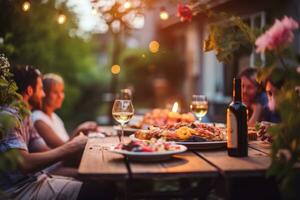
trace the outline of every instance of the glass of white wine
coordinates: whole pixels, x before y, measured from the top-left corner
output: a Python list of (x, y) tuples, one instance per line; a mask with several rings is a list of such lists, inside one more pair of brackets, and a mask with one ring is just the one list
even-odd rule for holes
[(208, 108), (208, 104), (207, 97), (204, 95), (192, 95), (192, 101), (190, 105), (190, 108), (191, 110), (195, 115), (198, 119), (199, 122), (201, 122), (202, 118), (207, 114)]
[(124, 131), (124, 127), (125, 123), (129, 122), (132, 117), (133, 117), (134, 113), (134, 109), (132, 103), (132, 101), (127, 99), (116, 99), (114, 102), (112, 110), (112, 114), (115, 120), (121, 124), (122, 131), (121, 135), (119, 134), (118, 133), (120, 143), (123, 143)]

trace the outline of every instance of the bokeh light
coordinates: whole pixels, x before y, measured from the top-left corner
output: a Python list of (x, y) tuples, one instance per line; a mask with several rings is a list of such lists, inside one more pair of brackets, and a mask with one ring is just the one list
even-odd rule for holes
[(57, 20), (58, 24), (64, 24), (66, 20), (66, 16), (64, 14), (60, 13), (58, 16)]
[(22, 9), (25, 13), (26, 12), (30, 9), (31, 5), (29, 1), (24, 1), (22, 5)]
[(113, 65), (111, 68), (111, 73), (114, 74), (119, 74), (121, 70), (121, 67), (118, 65)]
[(127, 1), (124, 3), (124, 8), (127, 9), (131, 8), (131, 2)]
[(160, 14), (160, 19), (163, 20), (167, 20), (169, 18), (169, 14), (168, 13), (165, 9), (161, 9)]
[(160, 45), (159, 42), (155, 41), (151, 41), (149, 45), (149, 48), (150, 52), (155, 53), (157, 53), (159, 50)]

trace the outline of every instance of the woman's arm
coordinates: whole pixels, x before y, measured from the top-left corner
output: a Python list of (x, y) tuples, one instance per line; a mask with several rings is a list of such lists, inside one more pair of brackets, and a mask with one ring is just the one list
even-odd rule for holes
[(45, 141), (50, 148), (55, 148), (60, 146), (64, 144), (65, 143), (57, 134), (53, 129), (44, 122), (42, 120), (38, 120), (34, 122), (34, 125), (36, 129), (40, 135)]
[(260, 121), (263, 108), (262, 105), (257, 103), (258, 104), (254, 104), (252, 107), (253, 111), (252, 115), (248, 121), (248, 126), (250, 127), (255, 126), (256, 123)]
[(77, 135), (81, 132), (82, 132), (86, 135), (91, 131), (97, 131), (99, 127), (98, 127), (96, 122), (91, 121), (87, 121), (83, 123), (81, 123), (74, 131), (73, 129), (72, 136), (73, 137)]

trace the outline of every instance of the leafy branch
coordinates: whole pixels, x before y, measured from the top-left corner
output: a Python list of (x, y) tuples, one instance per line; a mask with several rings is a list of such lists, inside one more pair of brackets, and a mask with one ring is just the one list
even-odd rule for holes
[(217, 59), (221, 62), (229, 63), (233, 60), (233, 55), (242, 47), (248, 49), (250, 52), (254, 47), (256, 36), (255, 31), (251, 29), (251, 27), (244, 22), (241, 18), (236, 16), (232, 16), (228, 14), (223, 12), (219, 13), (215, 13), (211, 11), (207, 12), (208, 17), (212, 17), (218, 19), (219, 21), (223, 19), (228, 19), (226, 26), (218, 24), (210, 27), (209, 35), (204, 44), (204, 51), (215, 51)]

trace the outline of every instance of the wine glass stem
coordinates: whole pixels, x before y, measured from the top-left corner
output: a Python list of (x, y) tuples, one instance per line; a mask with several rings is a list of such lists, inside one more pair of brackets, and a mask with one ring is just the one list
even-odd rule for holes
[(202, 119), (202, 117), (199, 117), (198, 120), (200, 123)]
[(122, 130), (120, 138), (120, 143), (123, 143), (124, 133), (124, 125), (125, 124), (121, 123), (121, 128)]

